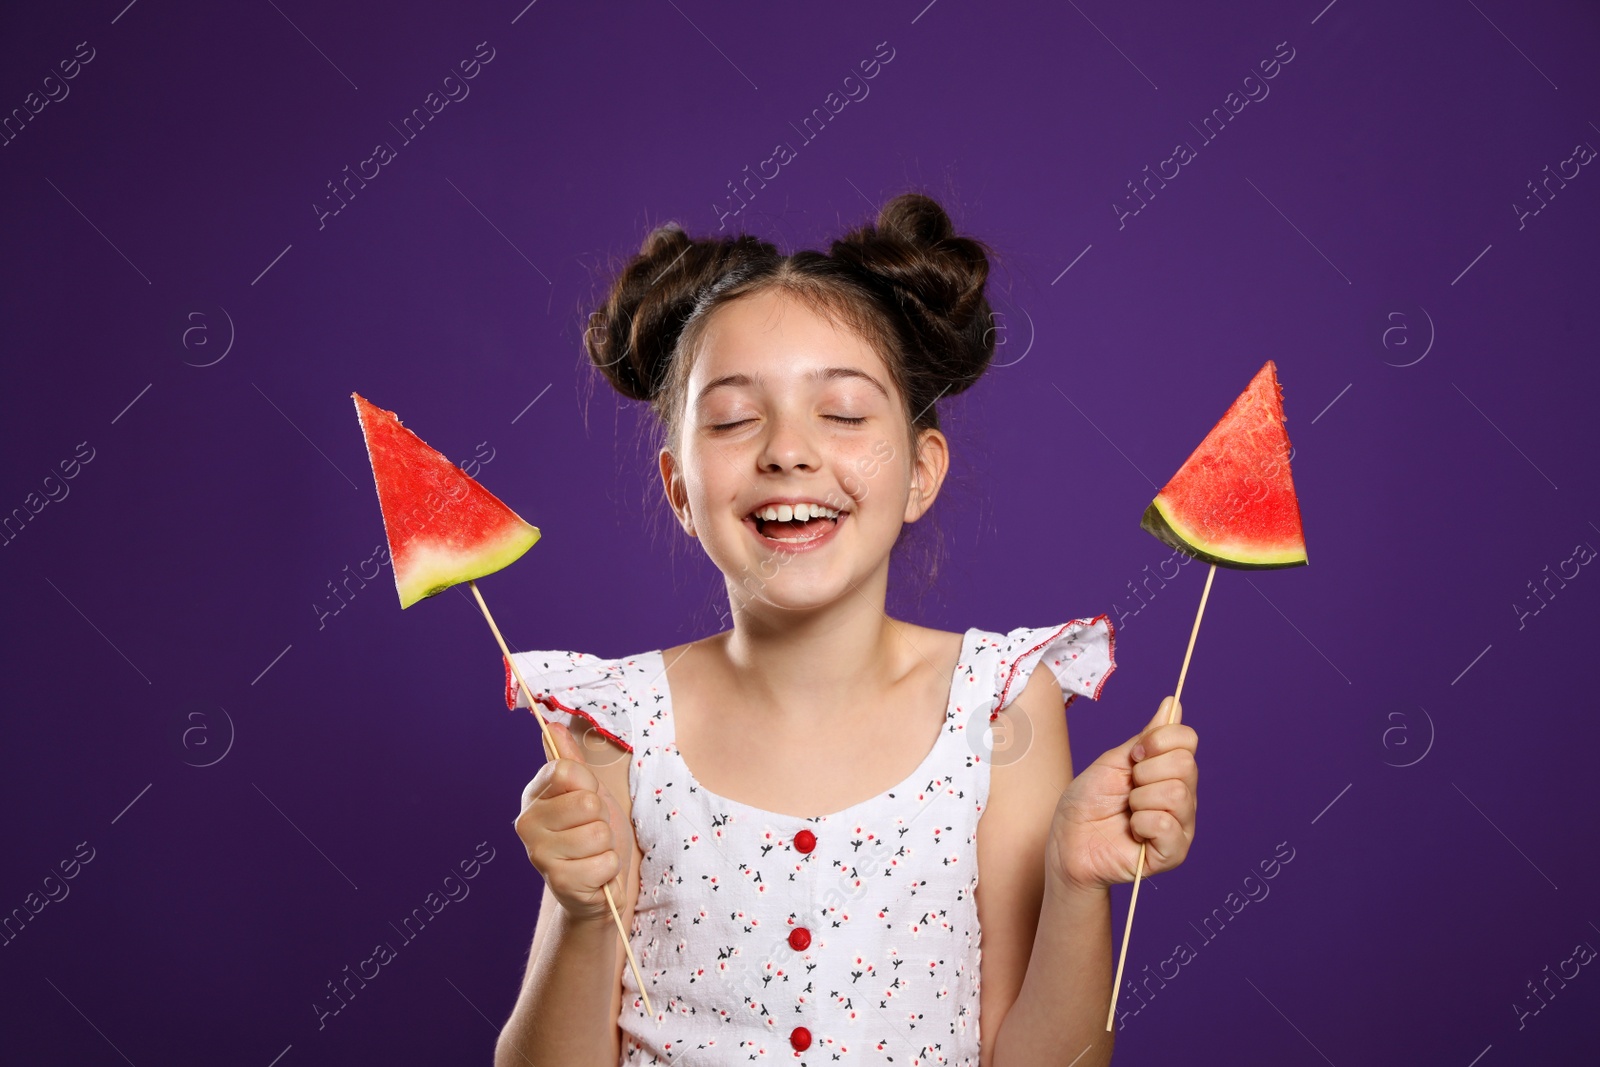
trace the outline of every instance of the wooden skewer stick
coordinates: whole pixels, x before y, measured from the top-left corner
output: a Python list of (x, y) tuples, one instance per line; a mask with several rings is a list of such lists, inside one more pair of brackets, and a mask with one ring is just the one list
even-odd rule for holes
[[(1136, 874), (1114, 983), (1112, 997), (1105, 1028), (1108, 1032), (1112, 1030), (1128, 946), (1146, 853), (1146, 842), (1141, 842), (1136, 869)], [(1217, 565), (1211, 563), (1206, 580), (1182, 665), (1179, 678), (1169, 711), (1168, 724), (1172, 722), (1177, 712), (1188, 667)]]
[[(530, 707), (533, 711), (549, 754), (555, 754), (559, 752), (553, 736), (537, 702), (532, 699), (534, 688), (528, 685), (514, 659), (505, 640), (474, 581), (469, 580), (468, 584), (505, 657), (506, 661), (524, 692), (528, 694)], [(606, 899), (643, 999), (647, 1014), (654, 1018), (654, 1013), (625, 929), (609, 884), (603, 887)], [(626, 854), (631, 860), (631, 849), (625, 850), (619, 848), (619, 856)]]

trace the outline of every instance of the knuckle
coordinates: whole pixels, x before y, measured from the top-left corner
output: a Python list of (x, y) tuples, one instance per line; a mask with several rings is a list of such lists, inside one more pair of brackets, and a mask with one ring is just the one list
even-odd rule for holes
[(519, 836), (526, 840), (532, 836), (538, 825), (538, 819), (534, 809), (530, 807), (524, 809), (513, 821), (514, 828)]
[(595, 885), (601, 885), (607, 883), (615, 872), (615, 854), (608, 850), (588, 857), (580, 861), (584, 874), (585, 880)]
[(610, 848), (611, 840), (610, 828), (605, 823), (596, 821), (587, 823), (582, 827), (584, 843), (591, 853), (602, 853)]

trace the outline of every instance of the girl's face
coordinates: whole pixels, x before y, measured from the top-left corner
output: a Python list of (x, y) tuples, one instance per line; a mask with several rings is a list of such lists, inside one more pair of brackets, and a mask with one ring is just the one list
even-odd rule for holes
[(931, 506), (948, 465), (946, 440), (938, 430), (923, 430), (917, 455), (912, 456), (904, 403), (881, 357), (853, 331), (835, 325), (786, 293), (771, 290), (739, 298), (717, 310), (707, 323), (687, 381), (677, 455), (663, 448), (659, 460), (667, 496), (685, 530), (698, 539), (727, 580), (733, 607), (758, 611), (812, 609), (885, 587), (889, 554), (905, 522), (915, 521)]

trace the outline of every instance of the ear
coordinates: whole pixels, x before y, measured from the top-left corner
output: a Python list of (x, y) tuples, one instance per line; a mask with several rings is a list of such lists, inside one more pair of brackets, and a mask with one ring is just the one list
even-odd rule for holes
[(948, 439), (937, 429), (925, 428), (918, 433), (917, 450), (911, 465), (911, 482), (904, 518), (904, 522), (914, 522), (927, 512), (932, 505), (941, 487), (949, 466)]
[(657, 456), (665, 495), (675, 515), (687, 534), (692, 537), (696, 536), (687, 500), (687, 493), (675, 457), (667, 448), (662, 448)]

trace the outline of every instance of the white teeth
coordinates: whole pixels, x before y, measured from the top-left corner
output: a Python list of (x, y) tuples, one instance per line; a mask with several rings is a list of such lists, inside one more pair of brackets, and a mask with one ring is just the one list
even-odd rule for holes
[(803, 521), (823, 517), (838, 519), (841, 513), (839, 510), (813, 503), (800, 503), (792, 505), (785, 504), (765, 507), (752, 513), (752, 517), (770, 521)]

